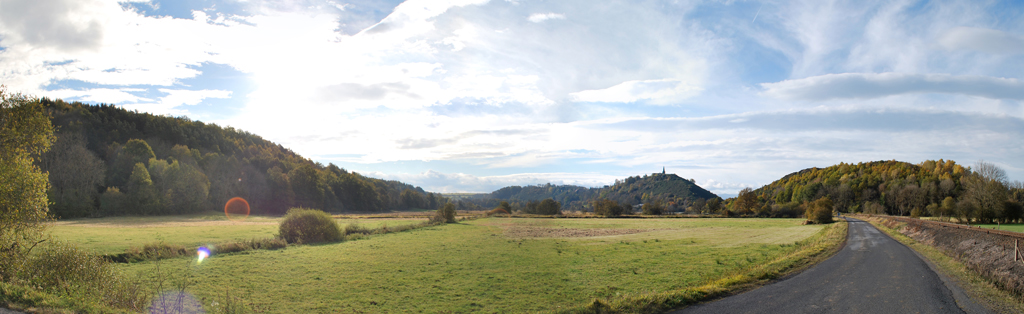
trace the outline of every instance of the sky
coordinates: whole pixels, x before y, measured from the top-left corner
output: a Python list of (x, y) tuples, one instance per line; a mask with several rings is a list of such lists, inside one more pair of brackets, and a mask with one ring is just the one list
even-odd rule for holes
[(803, 168), (882, 160), (921, 161), (945, 159), (968, 165), (984, 160), (1005, 169), (1011, 180), (1024, 180), (1024, 3), (1017, 1), (584, 1), (474, 0), (438, 1), (317, 0), (301, 1), (223, 0), (148, 1), (66, 0), (0, 0), (0, 80), (11, 92), (90, 103), (104, 103), (160, 115), (183, 116), (251, 132), (325, 165), (331, 163), (368, 176), (406, 182), (434, 192), (489, 192), (504, 186), (551, 183), (602, 186), (626, 177), (667, 170), (722, 196), (733, 195), (745, 187), (759, 187)]

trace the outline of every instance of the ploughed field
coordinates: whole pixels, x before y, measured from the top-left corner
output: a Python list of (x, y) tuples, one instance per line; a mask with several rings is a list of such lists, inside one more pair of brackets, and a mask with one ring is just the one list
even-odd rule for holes
[[(290, 246), (280, 250), (259, 250), (213, 256), (198, 263), (195, 257), (118, 265), (131, 277), (139, 276), (153, 289), (188, 283), (188, 290), (207, 310), (239, 303), (275, 313), (344, 312), (544, 312), (583, 307), (595, 299), (612, 300), (620, 297), (689, 288), (740, 273), (796, 250), (795, 243), (810, 237), (824, 228), (820, 225), (801, 225), (802, 219), (567, 219), (489, 218), (386, 234), (373, 235), (341, 243)], [(254, 219), (248, 224), (207, 224), (193, 218), (163, 219), (133, 227), (90, 226), (84, 221), (55, 226), (53, 232), (58, 238), (71, 239), (103, 227), (113, 233), (78, 242), (102, 251), (149, 243), (155, 239), (184, 244), (212, 241), (210, 236), (246, 238), (272, 236), (277, 226), (273, 219)], [(368, 219), (361, 223), (367, 228), (405, 220)], [(339, 219), (342, 228), (351, 220)]]

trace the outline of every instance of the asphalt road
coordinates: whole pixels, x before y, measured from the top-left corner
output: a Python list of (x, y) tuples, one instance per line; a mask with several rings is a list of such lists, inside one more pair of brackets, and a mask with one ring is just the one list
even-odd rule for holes
[(693, 306), (674, 312), (678, 314), (705, 313), (950, 313), (987, 313), (987, 310), (972, 301), (949, 279), (938, 275), (916, 252), (882, 233), (869, 223), (849, 218), (849, 231), (846, 246), (834, 256), (815, 266), (787, 279), (750, 291), (707, 303)]

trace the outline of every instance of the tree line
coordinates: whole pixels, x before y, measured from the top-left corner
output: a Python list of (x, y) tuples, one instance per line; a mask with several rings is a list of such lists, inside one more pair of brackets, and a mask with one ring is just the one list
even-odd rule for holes
[(554, 185), (550, 184), (527, 186), (511, 186), (502, 188), (491, 193), (472, 196), (462, 200), (475, 207), (488, 209), (500, 207), (507, 202), (509, 211), (522, 211), (528, 213), (534, 212), (534, 206), (543, 200), (548, 199), (558, 203), (563, 210), (589, 212), (604, 211), (605, 207), (601, 201), (611, 201), (618, 205), (622, 213), (640, 211), (642, 207), (659, 212), (686, 212), (697, 213), (708, 212), (709, 204), (717, 210), (717, 206), (722, 201), (717, 195), (696, 185), (693, 179), (685, 179), (674, 174), (654, 173), (649, 175), (633, 176), (620, 180), (616, 180), (613, 185), (595, 188), (570, 185)]
[(105, 104), (95, 105), (42, 98), (34, 108), (43, 111), (55, 128), (56, 137), (51, 149), (40, 156), (36, 166), (48, 173), (50, 185), (47, 193), (51, 202), (50, 212), (57, 217), (181, 214), (217, 210), (231, 197), (243, 197), (250, 203), (253, 213), (279, 215), (294, 207), (318, 208), (327, 211), (350, 211), (373, 212), (419, 208), (434, 209), (447, 202), (443, 196), (401, 182), (369, 178), (331, 164), (323, 165), (302, 157), (288, 149), (248, 132), (180, 117), (169, 117), (136, 112)]
[(727, 210), (735, 214), (769, 216), (794, 216), (803, 213), (808, 203), (827, 198), (835, 211), (908, 216), (922, 216), (951, 217), (963, 222), (1020, 222), (1024, 213), (1020, 206), (1024, 203), (1024, 185), (1018, 181), (1011, 182), (1007, 179), (1005, 171), (990, 163), (979, 161), (972, 167), (965, 167), (951, 160), (926, 160), (918, 164), (894, 161), (881, 161), (853, 164), (842, 163), (826, 168), (809, 168), (786, 176), (756, 190), (748, 188), (741, 191), (737, 197), (727, 200)]

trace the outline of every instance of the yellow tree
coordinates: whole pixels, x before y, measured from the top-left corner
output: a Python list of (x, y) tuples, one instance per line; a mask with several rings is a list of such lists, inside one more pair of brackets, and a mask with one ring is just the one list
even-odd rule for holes
[(34, 164), (39, 155), (48, 150), (54, 140), (53, 127), (43, 111), (38, 101), (19, 94), (9, 95), (3, 86), (0, 86), (0, 282), (10, 277), (12, 273), (42, 236), (43, 222), (48, 216), (47, 197), (48, 182), (46, 173), (41, 172)]

